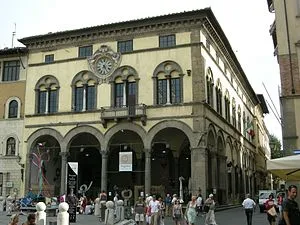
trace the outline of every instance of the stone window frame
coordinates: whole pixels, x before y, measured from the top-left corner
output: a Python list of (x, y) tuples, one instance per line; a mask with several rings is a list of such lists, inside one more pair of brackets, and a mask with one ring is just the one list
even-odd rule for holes
[(167, 48), (176, 46), (176, 34), (169, 34), (167, 35), (160, 35), (159, 38), (159, 48)]
[[(8, 98), (5, 104), (5, 119), (19, 119), (21, 115), (21, 100), (17, 97), (16, 96)], [(18, 105), (18, 108), (17, 117), (11, 118), (9, 118), (9, 109), (10, 103), (13, 101), (17, 101)]]
[(239, 104), (238, 106), (238, 111), (237, 109), (238, 118), (237, 123), (239, 132), (241, 132), (241, 126), (242, 128), (241, 123), (241, 108)]
[(215, 89), (216, 93), (216, 111), (222, 116), (223, 109), (221, 108), (223, 107), (222, 100), (222, 85), (219, 78), (217, 80)]
[(235, 128), (237, 127), (237, 123), (236, 112), (236, 102), (234, 96), (232, 99), (232, 123)]
[[(71, 111), (76, 112), (81, 112), (92, 111), (97, 109), (97, 97), (99, 80), (92, 72), (85, 70), (76, 74), (73, 79), (71, 83), (72, 95)], [(83, 105), (83, 109), (80, 111), (76, 111), (76, 104), (75, 106), (76, 101), (75, 97), (77, 96), (75, 94), (76, 90), (76, 86), (77, 88), (80, 82), (82, 86), (83, 86), (85, 90), (85, 94), (83, 96), (83, 100), (85, 103), (87, 102), (86, 87), (89, 86), (95, 86), (94, 101), (95, 104), (93, 109), (87, 109), (87, 104), (86, 104)], [(92, 85), (88, 85), (92, 83), (94, 84)]]
[(85, 58), (93, 55), (93, 45), (84, 45), (86, 46), (82, 46), (78, 47), (78, 58)]
[(46, 107), (45, 112), (40, 113), (39, 110), (39, 96), (40, 92), (44, 87), (49, 97), (49, 94), (51, 90), (55, 90), (57, 91), (56, 98), (56, 103), (55, 108), (56, 106), (56, 111), (50, 113), (57, 113), (59, 110), (59, 92), (60, 86), (58, 81), (56, 77), (52, 75), (45, 75), (39, 79), (35, 86), (35, 113), (38, 114), (48, 114), (49, 112), (49, 100), (46, 96)]
[[(5, 82), (16, 81), (20, 80), (20, 67), (21, 63), (20, 60), (11, 60), (9, 61), (3, 61), (3, 65), (2, 78), (2, 82)], [(14, 63), (17, 63), (14, 65), (10, 65)], [(11, 76), (8, 75), (11, 74)], [(8, 72), (10, 73), (7, 73)]]
[[(20, 142), (18, 137), (14, 134), (10, 134), (6, 136), (3, 140), (3, 155), (12, 157), (14, 156), (18, 156), (19, 152), (19, 144)], [(15, 154), (11, 155), (7, 155), (7, 143), (10, 138), (13, 138), (15, 141)]]
[(225, 118), (230, 124), (230, 118), (231, 120), (230, 115), (230, 102), (231, 104), (230, 99), (229, 91), (226, 89), (224, 97), (224, 101), (225, 107), (224, 106), (225, 110)]
[(48, 54), (46, 55), (45, 55), (44, 59), (44, 63), (53, 63), (54, 61), (54, 54)]
[(127, 83), (134, 82), (129, 80), (133, 77), (133, 79), (136, 84), (136, 97), (135, 101), (136, 105), (139, 104), (139, 81), (140, 79), (138, 74), (136, 70), (132, 67), (128, 65), (126, 65), (119, 67), (112, 75), (109, 79), (109, 83), (111, 84), (111, 107), (116, 107), (115, 100), (115, 96), (116, 80), (119, 78), (121, 78), (123, 84), (125, 84), (126, 85), (122, 87), (125, 88), (125, 99), (123, 94), (123, 101), (126, 101), (126, 104), (123, 103), (124, 106), (127, 106), (127, 87)]
[[(159, 64), (154, 70), (152, 80), (153, 78), (153, 101), (154, 105), (171, 105), (182, 104), (183, 102), (183, 75), (184, 77), (183, 71), (179, 64), (174, 61), (168, 60)], [(167, 95), (167, 103), (165, 104), (158, 104), (158, 87), (157, 82), (158, 84), (158, 78), (159, 74), (164, 74), (165, 79), (169, 80), (169, 89), (171, 81), (172, 77), (172, 73), (174, 78), (174, 73), (178, 75), (179, 76), (175, 78), (180, 78), (180, 102), (178, 103), (172, 103), (171, 100), (171, 90), (169, 91), (169, 95)]]
[(117, 46), (118, 52), (122, 53), (126, 53), (134, 51), (133, 50), (133, 41), (131, 38), (130, 40), (120, 41), (117, 42)]
[(214, 80), (212, 71), (210, 67), (207, 69), (206, 76), (206, 102), (212, 107), (214, 107)]

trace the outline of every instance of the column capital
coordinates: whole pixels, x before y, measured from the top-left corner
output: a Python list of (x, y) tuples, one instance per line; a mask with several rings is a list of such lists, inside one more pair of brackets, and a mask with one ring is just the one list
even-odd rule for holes
[(107, 157), (108, 156), (108, 152), (105, 150), (100, 150), (100, 153), (102, 157)]
[(145, 155), (145, 157), (151, 157), (151, 149), (144, 149)]
[(66, 158), (71, 154), (68, 152), (60, 152), (59, 154), (62, 158)]

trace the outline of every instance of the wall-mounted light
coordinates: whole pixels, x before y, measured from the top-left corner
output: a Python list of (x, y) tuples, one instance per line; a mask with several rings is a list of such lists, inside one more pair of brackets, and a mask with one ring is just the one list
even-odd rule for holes
[(191, 76), (191, 70), (189, 69), (187, 70), (186, 71), (188, 76)]

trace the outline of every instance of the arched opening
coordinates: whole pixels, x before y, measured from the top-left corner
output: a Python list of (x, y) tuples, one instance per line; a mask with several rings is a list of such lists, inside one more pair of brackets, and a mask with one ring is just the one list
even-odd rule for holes
[(179, 189), (180, 185), (179, 178), (182, 177), (182, 189), (183, 199), (187, 201), (191, 192), (191, 187), (190, 183), (191, 175), (191, 156), (189, 139), (184, 132), (177, 128), (164, 128), (156, 133), (152, 141), (151, 168), (151, 181), (152, 185), (151, 190), (152, 193), (158, 193), (164, 196), (165, 194), (170, 193), (174, 193), (181, 194)]
[(122, 191), (130, 189), (134, 196), (132, 197), (136, 198), (142, 194), (142, 191), (144, 194), (145, 166), (145, 158), (143, 142), (138, 134), (130, 130), (122, 129), (113, 135), (109, 143), (108, 170), (107, 183), (109, 196), (111, 199), (116, 192), (121, 196)]
[(61, 169), (61, 158), (59, 154), (60, 152), (60, 146), (57, 140), (53, 137), (49, 135), (44, 135), (37, 138), (33, 143), (30, 150), (30, 169), (29, 181), (29, 185), (32, 189), (33, 193), (44, 196), (48, 197), (55, 196), (59, 195), (60, 191), (60, 187), (61, 175), (60, 173)]
[(91, 188), (85, 193), (88, 198), (95, 199), (98, 195), (101, 189), (101, 172), (102, 164), (101, 155), (99, 151), (100, 149), (100, 144), (94, 135), (87, 133), (83, 132), (78, 134), (72, 138), (69, 149), (70, 155), (67, 162), (78, 162), (78, 184), (77, 186), (79, 190), (82, 185), (84, 185)]

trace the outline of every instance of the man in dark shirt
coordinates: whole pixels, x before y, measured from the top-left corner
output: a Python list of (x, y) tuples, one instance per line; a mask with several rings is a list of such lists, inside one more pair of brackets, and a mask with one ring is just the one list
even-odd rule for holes
[(288, 188), (288, 197), (283, 203), (283, 207), (282, 205), (284, 223), (282, 224), (291, 225), (300, 225), (300, 214), (298, 205), (295, 199), (297, 195), (297, 187), (294, 185), (290, 185)]
[(137, 202), (136, 202), (134, 207), (136, 208), (134, 208), (135, 214), (135, 218), (136, 224), (141, 225), (139, 224), (144, 224), (144, 218), (145, 210), (145, 206), (146, 206), (144, 201), (143, 201), (142, 197), (139, 197)]

